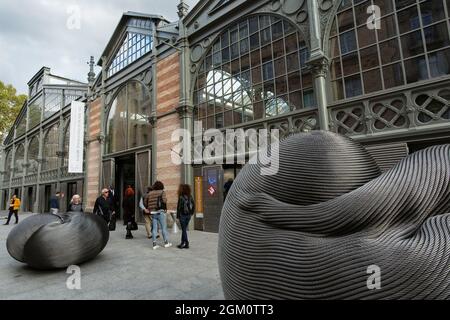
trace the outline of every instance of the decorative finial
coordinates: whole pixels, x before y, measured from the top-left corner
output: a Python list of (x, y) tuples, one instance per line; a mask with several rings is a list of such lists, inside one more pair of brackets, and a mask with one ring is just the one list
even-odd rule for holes
[(186, 16), (189, 10), (189, 6), (182, 0), (180, 0), (180, 2), (178, 6), (177, 5), (178, 11), (178, 15), (180, 19), (181, 19)]
[(90, 62), (86, 63), (90, 66), (90, 72), (88, 74), (88, 80), (89, 84), (92, 84), (95, 80), (95, 76), (96, 76), (94, 71), (94, 67), (95, 63), (94, 60), (94, 56), (91, 56), (90, 58)]

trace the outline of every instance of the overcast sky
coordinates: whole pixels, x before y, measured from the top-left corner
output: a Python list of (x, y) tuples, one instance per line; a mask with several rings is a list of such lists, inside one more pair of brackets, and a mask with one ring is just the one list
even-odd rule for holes
[[(180, 0), (0, 0), (0, 80), (17, 88), (20, 93), (27, 93), (27, 83), (36, 72), (43, 66), (50, 67), (53, 74), (62, 76), (85, 82), (89, 68), (87, 64), (91, 55), (95, 57), (96, 63), (124, 12), (131, 11), (162, 15), (170, 21), (177, 21), (177, 6)], [(199, 0), (185, 0), (191, 9)]]

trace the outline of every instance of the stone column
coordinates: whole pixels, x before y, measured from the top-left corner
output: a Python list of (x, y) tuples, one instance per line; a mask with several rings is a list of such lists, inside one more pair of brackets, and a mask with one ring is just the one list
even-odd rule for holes
[(327, 106), (327, 101), (326, 80), (329, 64), (329, 60), (325, 55), (323, 51), (323, 45), (321, 37), (320, 14), (319, 15), (318, 1), (314, 0), (308, 0), (308, 8), (309, 24), (311, 55), (310, 59), (308, 63), (312, 68), (314, 80), (316, 100), (318, 109), (320, 128), (322, 130), (329, 130), (329, 120)]
[[(189, 7), (184, 1), (180, 1), (178, 8), (178, 14), (180, 18), (179, 25), (180, 36), (179, 45), (181, 50), (180, 55), (180, 101), (177, 110), (180, 116), (181, 124), (181, 128), (191, 131), (191, 136), (193, 136), (193, 111), (194, 109), (191, 92), (190, 63), (190, 48), (186, 28), (184, 24), (184, 18), (187, 14)], [(192, 165), (184, 163), (182, 167), (182, 172), (181, 181), (194, 187), (194, 174)]]

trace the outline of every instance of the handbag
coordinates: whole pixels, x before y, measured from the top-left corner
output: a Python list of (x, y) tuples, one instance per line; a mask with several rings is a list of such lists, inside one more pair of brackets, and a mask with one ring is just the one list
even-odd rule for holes
[(111, 220), (108, 227), (109, 227), (109, 231), (115, 231), (116, 229), (116, 215), (114, 215), (116, 214), (112, 215)]
[(138, 229), (138, 225), (136, 221), (132, 221), (131, 224), (131, 230), (133, 231), (137, 231)]
[(166, 211), (167, 209), (167, 205), (164, 201), (163, 199), (163, 195), (164, 191), (162, 194), (158, 196), (157, 201), (157, 211), (162, 210)]

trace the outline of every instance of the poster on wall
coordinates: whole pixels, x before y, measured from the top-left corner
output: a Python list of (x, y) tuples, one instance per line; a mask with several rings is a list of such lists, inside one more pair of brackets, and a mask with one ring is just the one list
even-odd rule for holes
[(77, 101), (73, 101), (71, 105), (70, 133), (69, 152), (69, 162), (68, 173), (83, 173), (84, 146), (85, 121), (85, 104)]
[(195, 202), (197, 214), (196, 217), (199, 218), (203, 218), (203, 177), (195, 177)]

